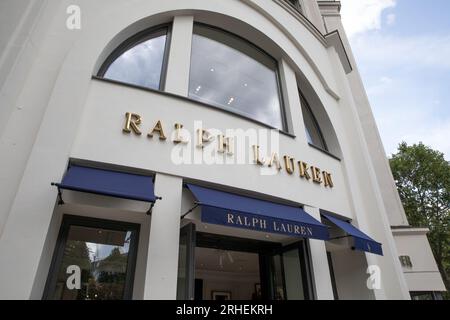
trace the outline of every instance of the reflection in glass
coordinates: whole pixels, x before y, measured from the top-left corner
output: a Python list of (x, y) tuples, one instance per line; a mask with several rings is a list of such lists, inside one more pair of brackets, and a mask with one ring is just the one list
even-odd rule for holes
[(188, 237), (186, 233), (181, 233), (179, 243), (179, 259), (178, 269), (177, 292), (177, 300), (187, 300), (186, 292), (187, 278), (188, 277), (187, 270), (187, 261), (188, 257), (187, 253)]
[(328, 151), (327, 147), (319, 126), (309, 106), (303, 97), (301, 97), (302, 112), (304, 121), (306, 134), (308, 143), (312, 144), (324, 150)]
[(229, 34), (211, 28), (200, 26), (195, 26), (193, 35), (189, 91), (189, 97), (213, 105), (238, 113), (280, 129), (284, 129), (276, 70), (277, 66), (276, 61), (246, 42)]
[[(53, 299), (74, 300), (100, 300), (123, 299), (125, 286), (128, 257), (131, 232), (111, 230), (78, 226), (72, 226), (70, 227), (62, 261), (59, 271)], [(68, 288), (67, 283), (68, 277), (72, 275), (67, 273), (67, 268), (72, 265), (78, 266), (81, 270), (81, 286), (80, 290)]]
[(166, 39), (166, 34), (161, 34), (155, 35), (154, 33), (151, 38), (135, 45), (124, 52), (111, 63), (103, 76), (105, 78), (131, 84), (154, 89), (159, 89), (163, 63)]
[(302, 276), (302, 272), (298, 248), (294, 249), (290, 250), (283, 253), (283, 263), (285, 275), (286, 291), (286, 295), (288, 300), (305, 300)]
[(414, 300), (418, 301), (423, 300), (434, 300), (433, 294), (430, 292), (417, 292), (415, 293), (411, 293), (411, 299)]
[(284, 290), (283, 277), (283, 270), (282, 266), (281, 255), (274, 255), (271, 259), (271, 268), (272, 272), (271, 275), (272, 287), (273, 293), (272, 291), (273, 300), (285, 300)]

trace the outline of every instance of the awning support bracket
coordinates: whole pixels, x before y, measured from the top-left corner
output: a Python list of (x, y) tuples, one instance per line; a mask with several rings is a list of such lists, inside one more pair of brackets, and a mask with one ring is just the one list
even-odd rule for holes
[(195, 203), (194, 207), (193, 207), (187, 211), (187, 212), (182, 215), (181, 214), (180, 220), (181, 220), (190, 213), (197, 208), (200, 204), (201, 203), (196, 202)]
[(161, 197), (155, 197), (155, 199), (156, 199), (154, 203), (153, 201), (150, 205), (149, 209), (147, 210), (146, 215), (150, 216), (152, 213), (153, 208), (155, 204), (156, 200), (161, 200), (163, 198)]
[(62, 193), (60, 188), (58, 184), (52, 182), (51, 184), (52, 186), (56, 186), (58, 191), (58, 205), (62, 205), (65, 204), (62, 198)]

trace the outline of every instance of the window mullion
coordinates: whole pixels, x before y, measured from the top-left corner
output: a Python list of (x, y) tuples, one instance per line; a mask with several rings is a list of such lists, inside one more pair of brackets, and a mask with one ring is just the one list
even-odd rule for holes
[(188, 96), (189, 84), (189, 78), (190, 64), (193, 22), (193, 16), (176, 16), (174, 18), (171, 33), (171, 38), (165, 80), (164, 90), (168, 92), (184, 96)]

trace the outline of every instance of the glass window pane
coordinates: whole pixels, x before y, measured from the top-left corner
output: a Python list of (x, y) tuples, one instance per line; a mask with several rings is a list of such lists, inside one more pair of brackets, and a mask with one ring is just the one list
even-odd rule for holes
[(187, 272), (188, 256), (187, 252), (188, 240), (188, 235), (185, 233), (181, 233), (179, 243), (179, 257), (177, 287), (177, 300), (187, 300), (188, 298), (186, 295), (187, 289), (186, 291), (187, 279), (188, 275)]
[[(74, 225), (70, 227), (64, 251), (62, 262), (58, 272), (56, 287), (52, 299), (74, 300), (100, 300), (123, 299), (125, 286), (130, 241), (132, 232), (111, 230), (106, 229), (77, 226)], [(81, 281), (80, 289), (72, 288), (67, 286), (68, 278), (74, 273), (67, 273), (68, 266), (76, 266), (80, 268), (81, 272)]]
[(273, 289), (272, 295), (274, 300), (285, 300), (284, 290), (283, 279), (283, 270), (281, 260), (281, 255), (274, 255), (271, 259), (271, 271), (272, 291)]
[(196, 26), (193, 33), (189, 93), (190, 98), (229, 110), (270, 125), (276, 128), (283, 129), (283, 123), (276, 69), (278, 64), (273, 59), (244, 41), (226, 33), (208, 27)]
[(324, 150), (327, 150), (327, 147), (321, 133), (320, 128), (314, 116), (309, 108), (306, 104), (306, 101), (303, 99), (301, 99), (303, 119), (304, 119), (305, 129), (308, 143), (312, 144)]
[(146, 40), (137, 44), (124, 52), (110, 64), (104, 75), (104, 78), (154, 89), (159, 89), (165, 49), (166, 35), (163, 34)]
[(416, 301), (423, 300), (434, 300), (433, 297), (432, 293), (428, 292), (417, 292), (415, 293), (411, 293), (411, 299), (414, 300), (418, 300)]
[(292, 300), (305, 300), (303, 287), (302, 272), (300, 262), (299, 252), (297, 248), (287, 251), (288, 252), (283, 253), (283, 260), (285, 276), (286, 290), (287, 299)]

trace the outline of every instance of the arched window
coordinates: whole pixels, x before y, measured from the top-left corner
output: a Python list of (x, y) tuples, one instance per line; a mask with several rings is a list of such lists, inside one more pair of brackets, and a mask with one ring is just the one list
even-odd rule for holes
[(308, 143), (318, 147), (323, 150), (328, 151), (328, 147), (322, 133), (318, 122), (311, 108), (301, 93), (300, 94), (302, 111)]
[(139, 86), (154, 89), (161, 89), (163, 85), (163, 70), (165, 62), (168, 33), (168, 28), (164, 27), (156, 30), (147, 30), (137, 34), (126, 41), (115, 50), (106, 60), (100, 69), (98, 76), (104, 78)]
[(286, 127), (280, 92), (277, 61), (253, 45), (238, 37), (221, 30), (200, 24), (194, 25), (189, 86), (189, 97), (196, 100), (239, 114), (283, 131)]

